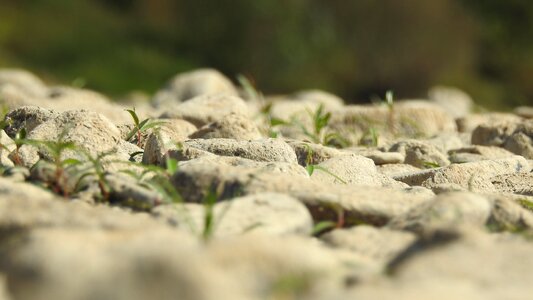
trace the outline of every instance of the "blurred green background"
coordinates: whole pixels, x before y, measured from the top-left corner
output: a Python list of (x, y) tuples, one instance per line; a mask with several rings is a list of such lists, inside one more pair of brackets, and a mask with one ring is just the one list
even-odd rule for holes
[(477, 103), (490, 108), (504, 108), (533, 102), (533, 1), (527, 0), (314, 0), (0, 0), (0, 67), (19, 67), (31, 70), (49, 82), (85, 81), (88, 87), (116, 97), (137, 89), (151, 94), (175, 73), (201, 67), (214, 67), (234, 79), (237, 74), (245, 74), (254, 80), (258, 88), (266, 93), (284, 93), (306, 88), (320, 88), (336, 93), (350, 102), (365, 102), (391, 88), (400, 97), (423, 97), (432, 84), (445, 84), (460, 87), (472, 95)]

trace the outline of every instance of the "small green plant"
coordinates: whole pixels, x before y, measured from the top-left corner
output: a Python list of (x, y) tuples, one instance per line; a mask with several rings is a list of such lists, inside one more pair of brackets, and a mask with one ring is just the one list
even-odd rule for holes
[(100, 193), (101, 198), (99, 200), (102, 202), (108, 202), (110, 197), (111, 188), (106, 177), (107, 172), (105, 171), (104, 160), (106, 157), (116, 153), (116, 149), (112, 149), (112, 150), (100, 153), (95, 156), (92, 155), (86, 151), (81, 151), (84, 155), (86, 159), (85, 168), (79, 171), (79, 174), (76, 186), (77, 188), (83, 179), (89, 176), (95, 176), (97, 183)]
[(360, 144), (366, 145), (372, 147), (378, 147), (379, 141), (379, 134), (378, 130), (374, 127), (369, 127), (367, 131), (363, 136), (360, 141)]
[(439, 163), (430, 161), (422, 161), (422, 166), (423, 164), (424, 168), (428, 169), (435, 168), (439, 168), (442, 166)]
[(43, 151), (54, 166), (54, 175), (52, 180), (46, 184), (57, 194), (61, 194), (65, 197), (68, 197), (71, 191), (65, 188), (68, 177), (66, 174), (67, 169), (81, 164), (80, 160), (73, 158), (64, 158), (64, 154), (66, 151), (79, 152), (79, 147), (77, 147), (73, 141), (65, 141), (64, 138), (68, 130), (65, 128), (59, 136), (57, 141), (44, 141), (25, 139), (25, 135), (20, 141), (21, 144), (26, 144), (31, 145), (43, 150)]
[(244, 91), (247, 99), (258, 101), (264, 101), (264, 97), (262, 93), (258, 91), (254, 85), (252, 83), (250, 79), (244, 75), (243, 74), (239, 74), (238, 76), (237, 74), (237, 80)]
[(163, 121), (155, 121), (149, 118), (145, 119), (141, 121), (140, 120), (134, 108), (132, 109), (128, 109), (126, 110), (130, 115), (133, 120), (134, 126), (130, 132), (126, 135), (126, 140), (132, 142), (133, 137), (136, 137), (136, 142), (139, 147), (142, 146), (142, 133), (148, 130), (148, 129), (155, 128), (167, 122)]
[(29, 141), (26, 139), (27, 133), (25, 128), (21, 128), (16, 134), (14, 139), (15, 147), (13, 158), (14, 164), (18, 166), (22, 165), (22, 159), (20, 155), (20, 148)]
[(344, 184), (347, 184), (347, 182), (338, 176), (327, 169), (323, 167), (312, 163), (313, 150), (311, 149), (309, 145), (306, 145), (307, 151), (306, 161), (306, 165), (305, 167), (310, 177), (317, 170), (321, 171), (333, 177), (340, 182)]
[(531, 211), (533, 211), (533, 202), (529, 200), (525, 199), (519, 199), (518, 202), (521, 206)]

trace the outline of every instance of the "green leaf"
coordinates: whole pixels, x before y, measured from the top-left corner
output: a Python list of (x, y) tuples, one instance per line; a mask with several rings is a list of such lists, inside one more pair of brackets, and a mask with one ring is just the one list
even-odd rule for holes
[(166, 169), (169, 175), (170, 174), (174, 174), (178, 169), (178, 162), (176, 159), (172, 158), (168, 158), (167, 160), (166, 158)]
[(80, 160), (72, 158), (68, 158), (70, 159), (66, 159), (61, 162), (61, 164), (65, 166), (69, 166), (78, 165), (82, 163)]
[(135, 108), (131, 109), (126, 109), (126, 110), (131, 116), (134, 122), (135, 126), (139, 128), (139, 119), (136, 113)]
[(290, 123), (284, 120), (277, 118), (271, 118), (270, 121), (270, 125), (271, 127), (281, 125), (289, 125)]
[(15, 140), (21, 141), (25, 139), (27, 135), (26, 129), (25, 128), (21, 128), (16, 134), (15, 136)]
[(533, 211), (533, 202), (526, 199), (519, 199), (518, 201), (520, 205), (527, 209), (531, 211)]
[(315, 165), (312, 165), (310, 164), (306, 166), (306, 169), (310, 177), (314, 172), (315, 168)]
[(321, 233), (326, 230), (332, 229), (336, 227), (337, 223), (332, 221), (321, 221), (314, 225), (313, 229), (312, 230), (311, 235), (315, 236)]
[[(157, 127), (162, 125), (168, 123), (167, 121), (152, 121), (148, 123), (144, 123), (144, 121), (143, 120), (143, 125), (139, 126), (141, 127), (141, 131), (143, 131), (143, 132), (149, 129)], [(145, 121), (148, 120), (150, 120), (151, 119), (146, 119)]]
[(316, 166), (315, 164), (314, 169), (319, 170), (326, 173), (327, 174), (332, 176), (339, 181), (344, 184), (346, 184), (348, 183), (337, 175), (333, 173), (325, 168), (320, 166)]

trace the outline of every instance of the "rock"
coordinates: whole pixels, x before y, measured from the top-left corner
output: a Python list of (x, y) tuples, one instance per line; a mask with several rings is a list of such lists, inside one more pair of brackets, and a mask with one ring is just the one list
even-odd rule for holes
[(464, 188), (476, 191), (494, 191), (494, 187), (489, 179), (492, 177), (503, 174), (520, 173), (529, 172), (530, 167), (527, 161), (521, 155), (507, 158), (474, 162), (459, 164), (453, 164), (449, 166), (435, 169), (425, 170), (417, 172), (399, 175), (393, 178), (411, 185), (421, 185), (425, 187), (431, 188), (444, 183), (451, 183), (456, 184)]
[(415, 173), (419, 171), (421, 171), (421, 169), (408, 164), (386, 164), (384, 165), (378, 165), (377, 168), (378, 172), (379, 172), (383, 174), (392, 178), (396, 177), (400, 177), (404, 174)]
[(394, 136), (419, 137), (429, 137), (442, 132), (456, 132), (456, 126), (453, 118), (437, 105), (424, 101), (400, 101), (394, 103), (392, 111), (385, 106), (349, 105), (339, 110), (333, 111), (329, 125), (331, 131), (337, 132), (342, 136), (348, 139), (352, 144), (357, 145), (366, 132), (367, 134), (371, 129), (379, 133), (379, 140)]
[(518, 106), (520, 107), (516, 107), (513, 111), (513, 113), (523, 118), (530, 119), (532, 119), (533, 117), (533, 107), (529, 106)]
[(174, 118), (183, 119), (190, 122), (196, 126), (201, 127), (208, 124), (222, 119), (229, 115), (235, 114), (247, 117), (249, 116), (248, 108), (244, 100), (234, 96), (220, 95), (204, 95), (202, 96), (198, 96), (171, 108), (173, 110), (166, 110), (161, 116), (161, 118)]
[(280, 162), (297, 163), (297, 158), (295, 153), (291, 147), (281, 140), (277, 139), (268, 139), (249, 141), (239, 141), (231, 139), (197, 139), (183, 142), (183, 146), (186, 147), (194, 148), (222, 156), (235, 156), (258, 161), (273, 162)]
[(349, 184), (375, 186), (408, 187), (406, 185), (396, 181), (382, 174), (378, 173), (375, 165), (372, 160), (356, 154), (350, 154), (331, 158), (315, 166), (311, 179), (320, 182), (325, 182), (343, 184)]
[(248, 299), (340, 299), (336, 295), (344, 284), (344, 277), (354, 269), (360, 267), (360, 262), (349, 257), (337, 255), (339, 251), (331, 249), (312, 239), (292, 236), (282, 237), (259, 235), (245, 235), (238, 238), (216, 240), (211, 243), (208, 254), (212, 256), (217, 265), (222, 267), (229, 274), (235, 274), (234, 281), (238, 283), (241, 288), (251, 290), (255, 296)]
[(406, 141), (401, 141), (394, 144), (388, 149), (391, 152), (399, 152), (405, 155), (405, 159), (404, 163), (412, 165), (419, 168), (430, 168), (434, 165), (439, 167), (446, 166), (450, 164), (450, 162), (446, 156), (442, 153), (433, 145), (416, 140), (404, 140)]
[(190, 135), (190, 138), (195, 139), (201, 138), (201, 139), (224, 138), (239, 140), (254, 140), (261, 139), (262, 136), (257, 126), (249, 118), (235, 114), (230, 114), (217, 121), (206, 125)]
[(19, 69), (0, 69), (0, 86), (10, 85), (16, 89), (20, 91), (25, 95), (31, 97), (38, 97), (46, 94), (47, 90), (46, 86), (38, 77), (31, 73), (27, 71)]
[(532, 186), (533, 178), (533, 173), (517, 173), (503, 174), (495, 176), (490, 178), (490, 181), (499, 192), (506, 193), (510, 193), (522, 195), (533, 196), (533, 184)]
[(364, 147), (352, 147), (347, 149), (351, 152), (361, 155), (373, 160), (376, 165), (393, 164), (399, 164), (404, 162), (405, 158), (405, 154), (398, 152), (383, 152), (377, 149), (368, 148)]
[(516, 154), (521, 155), (529, 159), (533, 158), (533, 120), (527, 120), (523, 122), (512, 122), (481, 125), (476, 128), (472, 134), (472, 143), (475, 144), (491, 146), (500, 146)]
[(178, 171), (172, 177), (172, 184), (179, 190), (186, 201), (191, 202), (201, 202), (206, 196), (208, 190), (214, 186), (218, 188), (217, 198), (221, 200), (233, 198), (237, 195), (245, 195), (268, 192), (275, 192), (289, 195), (303, 202), (311, 211), (315, 221), (328, 220), (337, 220), (339, 212), (344, 215), (344, 221), (346, 225), (363, 222), (382, 225), (392, 218), (429, 199), (435, 194), (425, 188), (412, 188), (404, 189), (349, 185), (334, 185), (312, 181), (301, 176), (295, 176), (278, 173), (273, 177), (272, 173), (241, 167), (206, 164), (187, 164), (181, 165)]
[[(27, 136), (29, 140), (56, 142), (61, 138), (63, 142), (73, 142), (81, 149), (94, 157), (103, 153), (110, 153), (115, 152), (118, 156), (127, 161), (130, 154), (120, 150), (121, 143), (120, 132), (110, 120), (103, 116), (93, 112), (81, 110), (78, 111), (74, 110), (62, 113), (57, 117), (47, 121), (34, 128)], [(31, 166), (36, 163), (40, 156), (48, 160), (53, 160), (52, 154), (45, 148), (25, 144), (20, 149), (20, 154), (23, 165), (27, 166)], [(84, 159), (84, 156), (80, 154), (78, 150), (66, 149), (63, 154), (63, 158), (68, 157), (74, 157), (78, 159)]]
[(434, 200), (424, 203), (401, 216), (392, 219), (387, 225), (388, 228), (400, 230), (407, 230), (419, 233), (434, 231), (440, 229), (446, 229), (468, 225), (480, 227), (485, 225), (491, 214), (492, 204), (488, 199), (480, 195), (466, 192), (452, 192), (450, 193), (444, 193), (436, 196)]
[(443, 133), (432, 137), (433, 138), (423, 140), (424, 143), (430, 144), (436, 147), (439, 151), (443, 153), (447, 153), (451, 150), (461, 148), (470, 145), (471, 138), (470, 134), (466, 133)]
[(111, 208), (105, 205), (94, 206), (78, 201), (69, 202), (50, 193), (32, 184), (16, 182), (0, 177), (0, 189), (2, 196), (0, 200), (0, 230), (7, 230), (41, 228), (59, 227), (72, 228), (101, 229), (124, 229), (133, 230), (160, 226), (158, 222), (152, 219), (146, 214), (132, 214), (118, 208)]
[(164, 163), (164, 158), (168, 151), (174, 149), (179, 148), (179, 144), (188, 139), (188, 136), (196, 130), (196, 127), (187, 121), (176, 119), (169, 119), (156, 128), (151, 130), (148, 134), (145, 142), (144, 151), (142, 158), (143, 164), (152, 164), (159, 165)]
[(428, 94), (430, 101), (442, 107), (448, 113), (453, 117), (456, 118), (467, 116), (472, 110), (474, 103), (472, 99), (468, 94), (461, 90), (456, 88), (451, 87), (439, 86), (435, 86), (430, 89)]
[(349, 154), (349, 152), (330, 147), (312, 143), (295, 140), (287, 140), (286, 143), (292, 147), (296, 154), (299, 164), (303, 166), (307, 166), (309, 162), (309, 164), (318, 164), (327, 160), (334, 157), (345, 155)]
[(342, 229), (337, 229), (325, 234), (320, 237), (325, 243), (333, 247), (346, 249), (377, 262), (383, 267), (412, 244), (417, 239), (413, 233), (393, 230), (385, 228), (377, 228), (366, 225), (361, 225), (350, 228)]
[(238, 93), (236, 89), (229, 79), (219, 72), (213, 69), (200, 69), (178, 74), (169, 80), (165, 87), (157, 92), (152, 99), (152, 104), (156, 107), (168, 109), (181, 102), (183, 102), (198, 96), (207, 95), (219, 95), (221, 94), (233, 96), (238, 96)]
[(110, 174), (105, 177), (109, 190), (109, 202), (133, 208), (137, 210), (148, 210), (159, 204), (163, 203), (164, 200), (160, 194), (141, 185), (132, 178), (121, 174)]
[(475, 114), (471, 114), (457, 119), (457, 126), (459, 132), (471, 132), (479, 126), (484, 125), (488, 125), (498, 123), (518, 123), (523, 119), (511, 113), (490, 112), (492, 113)]
[(59, 113), (49, 109), (42, 108), (35, 106), (23, 106), (10, 111), (6, 116), (6, 121), (8, 124), (5, 130), (8, 135), (13, 138), (20, 130), (24, 128), (28, 134), (30, 132), (35, 128), (43, 123), (47, 121), (55, 118), (59, 116)]
[(296, 119), (305, 124), (311, 122), (309, 114), (315, 112), (321, 106), (323, 106), (324, 111), (327, 112), (340, 109), (344, 106), (342, 99), (332, 94), (318, 90), (306, 90), (308, 91), (303, 91), (290, 95), (271, 100), (272, 105), (269, 112), (272, 118), (288, 121), (292, 119)]
[[(179, 231), (166, 229), (150, 230), (118, 230), (110, 232), (91, 230), (69, 229), (41, 229), (23, 233), (11, 243), (2, 247), (1, 267), (9, 279), (8, 289), (16, 299), (104, 299), (134, 300), (151, 298), (158, 299), (170, 299), (179, 295), (180, 299), (200, 299), (204, 300), (219, 299), (221, 294), (234, 299), (250, 299), (254, 297), (233, 280), (234, 274), (230, 275), (204, 255), (202, 250), (189, 235)], [(72, 275), (71, 269), (77, 269), (76, 276)], [(34, 276), (27, 276), (29, 271)]]
[(382, 299), (456, 299), (526, 299), (533, 290), (530, 284), (532, 277), (529, 271), (533, 265), (533, 260), (529, 254), (532, 248), (531, 243), (517, 236), (501, 235), (491, 235), (478, 231), (465, 233), (456, 240), (416, 245), (398, 264), (390, 276), (383, 280), (371, 282), (355, 287), (347, 297), (353, 299), (367, 299), (371, 298)]
[(513, 153), (506, 150), (502, 148), (493, 146), (487, 146), (473, 145), (473, 146), (456, 149), (450, 151), (449, 154), (450, 160), (454, 163), (458, 163), (473, 162), (483, 160), (487, 160), (503, 158), (510, 157), (514, 155)]
[(533, 212), (523, 207), (514, 199), (505, 195), (498, 194), (496, 195), (487, 195), (487, 197), (491, 198), (494, 203), (490, 219), (487, 226), (494, 231), (507, 231), (514, 232), (533, 229)]
[(9, 154), (16, 149), (16, 146), (14, 141), (6, 134), (4, 130), (0, 130), (0, 165), (4, 167), (12, 167), (14, 166), (14, 162), (9, 158)]
[[(216, 224), (211, 234), (217, 237), (223, 237), (247, 234), (287, 235), (292, 234), (307, 235), (311, 233), (313, 222), (309, 212), (303, 204), (287, 195), (271, 193), (263, 193), (234, 198), (214, 205), (213, 217)], [(156, 207), (152, 212), (155, 216), (179, 227), (192, 227), (200, 234), (207, 231), (204, 225), (205, 212), (207, 208), (203, 205), (197, 204), (175, 204)]]
[(476, 127), (472, 133), (472, 144), (482, 145), (489, 146), (497, 146), (502, 147), (505, 143), (507, 139), (511, 136), (518, 126), (518, 122), (499, 122), (497, 123), (489, 123), (480, 125)]

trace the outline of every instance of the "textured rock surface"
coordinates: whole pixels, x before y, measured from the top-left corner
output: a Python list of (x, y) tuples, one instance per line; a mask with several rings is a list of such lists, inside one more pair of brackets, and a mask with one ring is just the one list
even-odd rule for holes
[(237, 96), (237, 91), (229, 79), (219, 72), (212, 69), (201, 69), (179, 74), (170, 79), (164, 88), (158, 91), (153, 98), (152, 103), (154, 106), (164, 108), (169, 108), (181, 102), (186, 101), (197, 96), (205, 95), (222, 94)]
[[(290, 234), (309, 235), (311, 231), (313, 222), (311, 216), (305, 206), (294, 198), (282, 194), (268, 193), (261, 193), (232, 199), (224, 202), (219, 203), (214, 206), (214, 218), (216, 225), (212, 234), (217, 237), (221, 237), (250, 234), (286, 235)], [(206, 207), (199, 204), (177, 204), (160, 206), (152, 211), (155, 216), (181, 228), (193, 228), (199, 232), (205, 232), (204, 219)]]
[(254, 140), (262, 138), (261, 134), (255, 123), (248, 118), (244, 116), (236, 114), (230, 114), (217, 121), (206, 125), (190, 135), (190, 138), (195, 139), (200, 138), (204, 139), (219, 138), (226, 138), (240, 140)]
[(233, 114), (242, 115), (248, 117), (250, 113), (245, 101), (235, 96), (219, 95), (204, 95), (202, 96), (198, 96), (180, 104), (172, 107), (171, 109), (166, 109), (160, 118), (176, 118), (183, 119), (190, 122), (199, 127), (203, 126), (222, 119)]
[(394, 152), (399, 152), (405, 155), (404, 163), (412, 165), (419, 168), (427, 168), (433, 165), (441, 166), (446, 166), (450, 164), (450, 162), (445, 154), (441, 153), (436, 147), (430, 144), (419, 141), (413, 140), (406, 140), (393, 144), (389, 149), (389, 151)]

